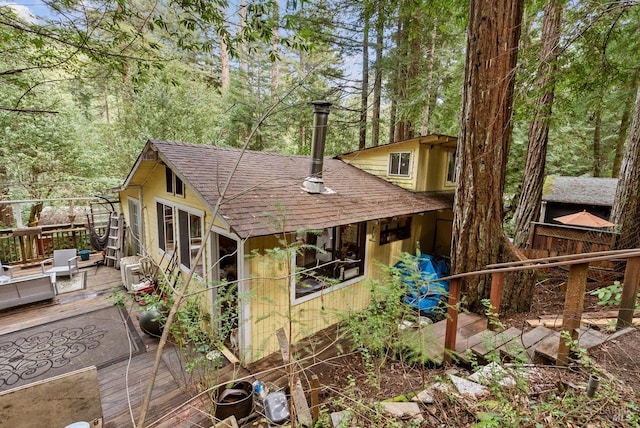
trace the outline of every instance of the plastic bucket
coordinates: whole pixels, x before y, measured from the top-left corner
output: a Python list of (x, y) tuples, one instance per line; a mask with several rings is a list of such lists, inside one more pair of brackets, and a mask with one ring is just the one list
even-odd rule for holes
[(79, 254), (82, 261), (86, 261), (89, 260), (90, 252), (89, 250), (82, 250), (77, 253)]

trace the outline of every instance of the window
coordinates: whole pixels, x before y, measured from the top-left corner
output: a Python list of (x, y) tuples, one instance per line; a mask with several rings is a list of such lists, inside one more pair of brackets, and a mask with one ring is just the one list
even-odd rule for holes
[[(197, 253), (202, 243), (203, 227), (202, 213), (197, 213), (173, 206), (164, 202), (157, 201), (158, 239), (158, 245), (161, 250), (165, 252), (172, 253), (176, 250), (181, 265), (188, 269), (193, 265)], [(202, 262), (198, 264), (198, 272), (202, 273)]]
[(364, 264), (366, 233), (366, 223), (359, 223), (330, 228), (317, 231), (300, 232), (296, 238), (300, 244), (296, 257), (296, 267), (300, 274), (296, 277), (295, 294), (295, 299), (310, 295), (325, 288), (355, 278), (364, 274)]
[(398, 153), (390, 153), (389, 168), (389, 175), (404, 176), (409, 176), (409, 172), (411, 152), (400, 152)]
[(165, 170), (166, 188), (167, 193), (173, 194), (177, 196), (184, 196), (184, 185), (182, 181), (169, 167), (165, 166)]
[(173, 252), (175, 248), (174, 219), (174, 209), (172, 206), (157, 202), (157, 212), (158, 234), (158, 244), (160, 249), (166, 252)]
[(402, 218), (382, 221), (380, 225), (380, 245), (386, 244), (392, 242), (407, 239), (411, 237), (411, 229), (412, 217), (406, 217)]
[(200, 216), (178, 209), (180, 236), (180, 258), (181, 264), (188, 268), (192, 266), (196, 255), (200, 247), (202, 239), (202, 220)]
[(446, 179), (447, 183), (455, 183), (455, 164), (456, 152), (451, 150), (448, 154), (447, 175)]

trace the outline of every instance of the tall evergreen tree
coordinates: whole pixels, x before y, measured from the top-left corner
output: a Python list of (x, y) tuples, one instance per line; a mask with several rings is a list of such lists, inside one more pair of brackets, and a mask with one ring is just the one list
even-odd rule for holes
[[(460, 134), (457, 147), (456, 172), (457, 185), (454, 205), (452, 267), (455, 273), (482, 270), (486, 265), (504, 260), (504, 256), (509, 253), (502, 228), (503, 212), (502, 201), (507, 158), (512, 127), (511, 122), (515, 67), (517, 62), (518, 45), (524, 2), (520, 0), (471, 0), (468, 26), (463, 99)], [(466, 280), (465, 285), (469, 305), (472, 310), (483, 310), (482, 300), (489, 297), (491, 279), (483, 275)], [(510, 309), (519, 308), (521, 302), (506, 300), (505, 305)]]

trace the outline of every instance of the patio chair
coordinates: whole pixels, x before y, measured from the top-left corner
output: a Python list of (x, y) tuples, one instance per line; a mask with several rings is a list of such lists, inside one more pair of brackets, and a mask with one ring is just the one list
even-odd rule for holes
[[(0, 284), (10, 282), (13, 278), (13, 268), (10, 266), (3, 266), (1, 260), (0, 262)], [(9, 270), (8, 271), (8, 275), (5, 274), (5, 269)]]
[[(68, 276), (72, 279), (73, 274), (79, 272), (77, 249), (64, 249), (60, 250), (54, 250), (52, 259), (48, 259), (41, 262), (41, 268), (43, 274), (47, 273), (50, 274), (54, 273), (58, 276)], [(53, 260), (53, 266), (49, 269), (45, 271), (45, 264)]]

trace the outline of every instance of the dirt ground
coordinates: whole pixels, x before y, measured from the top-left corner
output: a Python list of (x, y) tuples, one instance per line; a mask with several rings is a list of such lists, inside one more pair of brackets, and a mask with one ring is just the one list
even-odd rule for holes
[[(619, 426), (623, 427), (640, 425), (627, 422), (634, 408), (627, 408), (625, 403), (640, 404), (640, 328), (590, 350), (588, 354), (591, 362), (589, 367), (575, 365), (566, 369), (550, 366), (536, 368), (528, 382), (527, 396), (517, 393), (513, 400), (523, 400), (522, 406), (537, 409), (536, 400), (548, 400), (549, 394), (557, 394), (562, 397), (570, 391), (579, 396), (585, 396), (584, 390), (590, 374), (595, 372), (603, 377), (601, 390), (597, 403), (587, 404), (588, 413), (579, 405), (575, 406), (575, 416), (568, 412), (563, 419), (551, 411), (534, 416), (531, 423), (502, 424), (485, 426)], [(323, 388), (320, 399), (331, 412), (361, 404), (370, 404), (405, 394), (422, 390), (445, 378), (447, 373), (453, 370), (463, 376), (470, 373), (468, 367), (423, 367), (409, 366), (390, 358), (386, 359), (381, 367), (369, 366), (358, 354), (344, 359), (340, 364), (331, 365), (320, 373), (320, 381)], [(445, 394), (438, 396), (423, 412), (426, 418), (420, 426), (474, 426), (478, 421), (476, 407), (465, 400), (456, 400)], [(538, 285), (531, 312), (502, 319), (507, 326), (526, 327), (526, 320), (544, 314), (561, 314), (565, 296), (558, 282), (549, 281)], [(584, 312), (606, 311), (614, 308), (599, 306), (595, 296), (587, 295), (585, 299)], [(366, 421), (354, 426), (368, 426)], [(540, 410), (531, 410), (534, 415)], [(604, 387), (610, 396), (603, 392)]]

